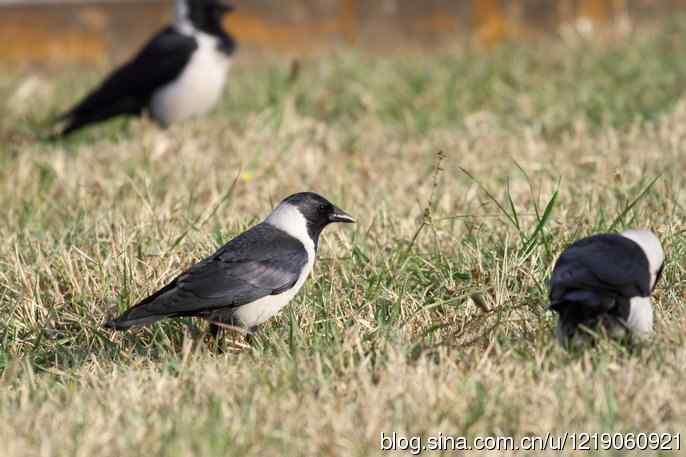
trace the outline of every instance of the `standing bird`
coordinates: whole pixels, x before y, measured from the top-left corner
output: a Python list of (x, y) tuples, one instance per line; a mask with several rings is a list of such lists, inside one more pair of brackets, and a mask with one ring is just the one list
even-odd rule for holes
[(146, 109), (157, 122), (164, 126), (207, 112), (215, 106), (223, 91), (231, 56), (237, 47), (235, 41), (222, 27), (222, 18), (234, 8), (221, 0), (176, 0), (176, 21), (156, 34), (134, 58), (110, 74), (105, 81), (74, 107), (57, 118), (65, 124), (58, 136), (65, 136), (87, 125), (101, 122), (120, 115), (139, 115)]
[(576, 241), (564, 251), (555, 264), (551, 281), (549, 309), (560, 314), (555, 336), (563, 346), (580, 346), (596, 332), (603, 332), (614, 339), (634, 336), (643, 337), (651, 335), (653, 327), (653, 311), (650, 296), (661, 276), (665, 258), (661, 243), (654, 233), (648, 230), (629, 230), (619, 234), (598, 234)]
[(255, 327), (277, 314), (298, 292), (311, 272), (314, 262), (320, 234), (327, 225), (337, 222), (352, 223), (355, 219), (316, 193), (305, 192), (292, 195), (283, 200), (263, 222), (251, 228), (230, 241), (209, 257), (193, 265), (164, 287), (125, 312), (118, 318), (104, 323), (105, 327), (121, 330), (134, 326), (147, 325), (168, 317), (197, 316), (208, 319), (211, 324), (210, 332), (215, 335), (224, 324), (242, 328), (251, 334)]

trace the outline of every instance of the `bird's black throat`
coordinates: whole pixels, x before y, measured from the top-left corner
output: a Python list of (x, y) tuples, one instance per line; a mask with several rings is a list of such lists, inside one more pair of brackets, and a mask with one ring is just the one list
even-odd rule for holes
[(314, 248), (316, 252), (319, 238), (323, 230), (328, 224), (328, 222), (314, 222), (308, 220), (307, 225), (307, 229), (308, 233), (314, 244)]
[(220, 6), (211, 2), (208, 3), (201, 2), (197, 3), (191, 3), (191, 7), (189, 17), (190, 21), (197, 30), (201, 31), (213, 36), (219, 40), (218, 49), (223, 53), (227, 55), (233, 54), (237, 47), (236, 41), (231, 34), (224, 29), (222, 22), (227, 11)]

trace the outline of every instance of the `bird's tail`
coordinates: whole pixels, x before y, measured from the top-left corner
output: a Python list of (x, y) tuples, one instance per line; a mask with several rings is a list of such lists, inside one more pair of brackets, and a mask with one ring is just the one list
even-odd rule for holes
[(94, 124), (106, 121), (114, 117), (122, 115), (141, 115), (145, 104), (134, 98), (128, 97), (112, 102), (104, 103), (97, 103), (87, 98), (82, 104), (78, 105), (70, 110), (58, 115), (54, 120), (54, 124), (58, 125), (58, 132), (54, 135), (55, 139), (63, 138), (84, 127)]
[(135, 326), (143, 326), (151, 324), (167, 317), (164, 315), (151, 315), (136, 317), (129, 316), (128, 312), (117, 318), (109, 320), (103, 323), (103, 327), (116, 330), (126, 330)]
[(164, 312), (164, 306), (160, 306), (159, 298), (167, 292), (175, 287), (176, 279), (169, 284), (152, 295), (146, 298), (126, 311), (118, 317), (107, 321), (103, 323), (103, 327), (117, 330), (126, 330), (135, 326), (145, 326), (166, 318), (175, 316), (176, 313)]
[(58, 140), (66, 137), (85, 126), (108, 119), (103, 116), (78, 114), (70, 111), (57, 116), (53, 123), (56, 131), (53, 135), (53, 139)]

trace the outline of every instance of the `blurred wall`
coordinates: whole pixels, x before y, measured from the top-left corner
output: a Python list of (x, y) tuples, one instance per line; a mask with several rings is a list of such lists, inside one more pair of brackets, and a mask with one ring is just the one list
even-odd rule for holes
[[(547, 33), (557, 34), (563, 29), (584, 34), (608, 30), (618, 23), (626, 24), (658, 18), (686, 8), (686, 0), (331, 0), (233, 0), (239, 10), (227, 19), (227, 26), (240, 39), (243, 56), (261, 52), (310, 53), (340, 43), (385, 51), (408, 46), (432, 46), (464, 37), (487, 46), (508, 39), (520, 39)], [(167, 20), (171, 19), (172, 1), (158, 0), (0, 0), (0, 62), (13, 64), (96, 63), (108, 60), (120, 60), (128, 56)]]

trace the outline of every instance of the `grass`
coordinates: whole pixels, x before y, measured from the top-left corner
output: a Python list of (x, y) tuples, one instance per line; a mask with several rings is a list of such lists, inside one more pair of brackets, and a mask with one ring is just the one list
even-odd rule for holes
[[(686, 419), (685, 352), (686, 169), (685, 22), (681, 17), (656, 30), (601, 42), (506, 45), (486, 52), (458, 47), (429, 55), (375, 56), (348, 50), (302, 61), (298, 79), (291, 78), (286, 60), (235, 65), (223, 104), (210, 116), (162, 131), (148, 121), (116, 121), (55, 144), (41, 140), (45, 119), (74, 101), (106, 71), (74, 69), (34, 73), (11, 71), (0, 79), (0, 96), (7, 101), (0, 123), (0, 388), (0, 456), (239, 455), (379, 455), (380, 433), (520, 436), (570, 432), (681, 432)], [(172, 275), (262, 218), (284, 195), (303, 190), (318, 191), (358, 218), (358, 225), (326, 229), (313, 275), (285, 312), (262, 327), (252, 347), (240, 349), (228, 337), (226, 353), (216, 353), (199, 341), (189, 319), (116, 335), (100, 328), (100, 322), (162, 286)], [(633, 351), (608, 342), (573, 355), (558, 348), (553, 339), (554, 316), (546, 312), (547, 282), (555, 257), (572, 240), (595, 232), (641, 226), (657, 231), (669, 260), (655, 297), (656, 336)]]

